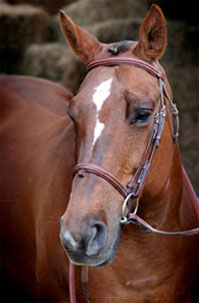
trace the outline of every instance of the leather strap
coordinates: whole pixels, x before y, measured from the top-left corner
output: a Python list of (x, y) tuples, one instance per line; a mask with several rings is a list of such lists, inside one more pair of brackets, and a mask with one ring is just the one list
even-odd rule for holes
[(75, 282), (75, 266), (74, 264), (70, 262), (69, 265), (69, 291), (70, 299), (70, 303), (77, 303), (76, 297)]
[(99, 166), (95, 164), (84, 163), (80, 163), (75, 166), (73, 170), (73, 178), (77, 173), (79, 177), (83, 177), (88, 173), (94, 174), (104, 179), (108, 182), (125, 198), (127, 195), (127, 188), (112, 174)]
[(199, 234), (199, 227), (195, 228), (189, 230), (172, 232), (160, 230), (153, 227), (148, 223), (137, 215), (138, 214), (130, 213), (128, 216), (128, 223), (126, 224), (132, 223), (136, 225), (137, 225), (145, 230), (145, 231), (154, 233), (163, 235), (167, 235), (178, 236), (176, 235), (185, 236), (190, 236)]
[[(69, 264), (69, 289), (70, 299), (70, 303), (77, 303), (76, 295), (75, 282), (75, 266), (71, 261)], [(88, 288), (88, 268), (87, 266), (83, 266), (82, 269), (82, 273), (81, 278), (83, 291), (85, 296), (86, 302), (89, 303)]]
[(112, 57), (108, 58), (95, 60), (87, 64), (87, 71), (89, 71), (94, 68), (100, 66), (112, 66), (122, 64), (129, 64), (134, 65), (138, 67), (140, 67), (146, 70), (150, 73), (159, 78), (162, 78), (162, 80), (166, 80), (164, 79), (166, 78), (164, 73), (152, 65), (142, 60), (136, 58), (124, 57), (120, 57), (114, 58), (116, 57)]

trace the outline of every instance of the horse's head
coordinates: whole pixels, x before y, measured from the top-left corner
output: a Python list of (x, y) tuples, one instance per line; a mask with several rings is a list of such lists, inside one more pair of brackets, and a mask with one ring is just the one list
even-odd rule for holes
[[(63, 31), (73, 50), (85, 64), (98, 60), (97, 66), (89, 71), (77, 94), (72, 100), (68, 112), (75, 125), (77, 137), (77, 162), (97, 165), (90, 167), (98, 172), (91, 173), (80, 166), (74, 176), (71, 197), (66, 211), (61, 220), (61, 240), (72, 262), (79, 264), (86, 264), (95, 266), (110, 263), (116, 251), (120, 230), (121, 211), (124, 200), (122, 196), (107, 180), (107, 171), (116, 177), (122, 184), (126, 185), (142, 163), (148, 141), (150, 140), (155, 117), (161, 106), (159, 101), (161, 92), (159, 80), (147, 70), (133, 64), (114, 64), (106, 67), (101, 60), (109, 58), (129, 58), (141, 60), (154, 66), (158, 70), (162, 70), (157, 60), (161, 57), (164, 52), (166, 44), (166, 28), (164, 16), (158, 6), (153, 5), (141, 25), (138, 42), (126, 41), (110, 44), (103, 44), (78, 26), (63, 12), (61, 12), (61, 24)], [(155, 159), (152, 164), (144, 188), (140, 193), (141, 203), (143, 196), (157, 199), (168, 182), (168, 172), (171, 166), (172, 156), (171, 116), (167, 115), (159, 148), (155, 155)], [(105, 178), (100, 178), (100, 169), (105, 170)], [(168, 83), (165, 79), (166, 86), (169, 91)], [(161, 169), (161, 178), (159, 174)]]

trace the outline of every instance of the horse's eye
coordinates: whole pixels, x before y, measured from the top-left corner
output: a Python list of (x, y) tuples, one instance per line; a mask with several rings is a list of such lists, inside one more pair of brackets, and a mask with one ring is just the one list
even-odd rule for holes
[(141, 109), (136, 110), (134, 114), (133, 118), (131, 122), (131, 124), (139, 124), (147, 122), (149, 120), (152, 113), (152, 110), (150, 109), (141, 108)]

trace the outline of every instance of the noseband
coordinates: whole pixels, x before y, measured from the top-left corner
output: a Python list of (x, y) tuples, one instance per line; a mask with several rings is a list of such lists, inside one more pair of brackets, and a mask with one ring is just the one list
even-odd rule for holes
[[(144, 69), (152, 75), (157, 77), (160, 91), (160, 94), (158, 102), (158, 108), (154, 118), (151, 134), (142, 159), (140, 164), (128, 184), (124, 186), (119, 179), (114, 176), (114, 175), (96, 164), (84, 163), (77, 164), (74, 168), (73, 173), (73, 177), (77, 174), (78, 176), (83, 178), (87, 173), (94, 174), (102, 178), (112, 185), (123, 197), (125, 200), (122, 209), (120, 222), (122, 225), (130, 223), (133, 223), (140, 226), (148, 231), (166, 235), (192, 235), (199, 232), (199, 228), (185, 231), (169, 232), (159, 230), (154, 228), (142, 219), (136, 214), (138, 209), (140, 196), (141, 196), (152, 161), (160, 142), (167, 112), (166, 111), (166, 106), (164, 100), (164, 96), (169, 101), (173, 118), (173, 138), (174, 144), (177, 140), (179, 132), (178, 109), (171, 99), (168, 93), (164, 82), (165, 76), (163, 72), (158, 68), (140, 59), (122, 57), (108, 58), (90, 62), (87, 66), (88, 73), (92, 69), (101, 66), (113, 66), (123, 64), (133, 65), (139, 68)], [(135, 205), (132, 213), (131, 210), (133, 202)], [(129, 210), (128, 214), (126, 216), (126, 210), (127, 206)]]

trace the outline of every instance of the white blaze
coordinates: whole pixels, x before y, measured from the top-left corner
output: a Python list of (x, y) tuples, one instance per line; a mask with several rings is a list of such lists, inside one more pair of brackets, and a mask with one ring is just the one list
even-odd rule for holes
[(97, 109), (96, 120), (96, 125), (94, 131), (94, 136), (92, 144), (93, 147), (100, 136), (104, 128), (104, 124), (99, 121), (99, 114), (102, 107), (106, 99), (109, 97), (111, 88), (112, 78), (103, 82), (97, 87), (93, 90), (95, 90), (95, 92), (93, 96), (93, 101), (95, 104)]

